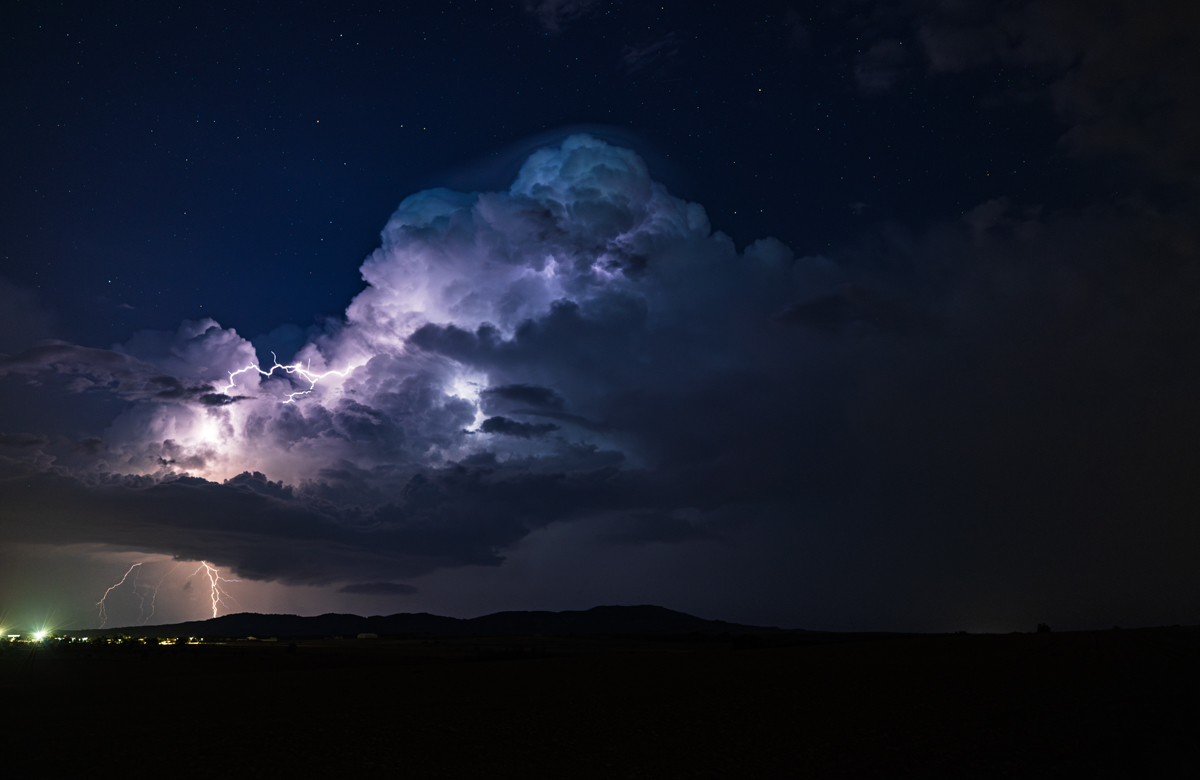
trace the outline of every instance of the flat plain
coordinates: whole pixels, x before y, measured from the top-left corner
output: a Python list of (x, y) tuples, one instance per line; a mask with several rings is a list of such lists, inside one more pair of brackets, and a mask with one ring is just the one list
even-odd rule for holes
[(654, 778), (659, 777), (997, 777), (1148, 776), (1200, 770), (1200, 628), (1173, 628), (1011, 635), (867, 635), (616, 637), (323, 638), (269, 642), (238, 640), (185, 645), (72, 643), (9, 644), (0, 648), (0, 694), (6, 714), (4, 764), (7, 769), (95, 772), (106, 766), (186, 777), (317, 777), (321, 776)]

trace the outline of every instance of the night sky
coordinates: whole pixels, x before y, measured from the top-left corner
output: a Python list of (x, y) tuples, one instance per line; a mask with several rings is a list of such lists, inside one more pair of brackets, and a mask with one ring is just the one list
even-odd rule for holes
[[(649, 603), (736, 622), (822, 629), (1015, 631), (1200, 622), (1200, 4), (1122, 0), (922, 0), (734, 3), (549, 0), (426, 3), (58, 4), (13, 0), (0, 9), (0, 199), (0, 623), (78, 627), (199, 619), (233, 611), (475, 614)], [(205, 561), (227, 581), (215, 605)]]

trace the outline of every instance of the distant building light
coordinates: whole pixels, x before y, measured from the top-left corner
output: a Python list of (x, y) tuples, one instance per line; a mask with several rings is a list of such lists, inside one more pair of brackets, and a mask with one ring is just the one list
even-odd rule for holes
[(357, 639), (377, 639), (378, 635), (374, 633), (361, 633), (357, 635)]

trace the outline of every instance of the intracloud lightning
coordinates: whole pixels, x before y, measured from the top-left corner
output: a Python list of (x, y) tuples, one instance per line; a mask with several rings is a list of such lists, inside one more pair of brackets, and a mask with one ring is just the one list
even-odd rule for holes
[(263, 370), (258, 365), (252, 364), (238, 370), (229, 372), (229, 384), (222, 389), (227, 393), (236, 388), (235, 376), (251, 371), (256, 371), (264, 377), (271, 377), (275, 370), (279, 369), (289, 374), (296, 374), (311, 383), (308, 390), (289, 393), (287, 399), (281, 403), (286, 404), (293, 403), (297, 397), (310, 394), (319, 381), (331, 375), (344, 378), (358, 366), (352, 366), (341, 371), (332, 370), (319, 374), (310, 372), (311, 363), (308, 368), (297, 364), (286, 365), (280, 364), (274, 352), (272, 353), (274, 364), (269, 370)]

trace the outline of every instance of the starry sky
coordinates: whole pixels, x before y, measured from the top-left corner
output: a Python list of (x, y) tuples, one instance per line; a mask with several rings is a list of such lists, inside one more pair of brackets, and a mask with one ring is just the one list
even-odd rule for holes
[[(210, 617), (209, 591), (193, 573), (206, 560), (233, 581), (220, 611), (479, 613), (649, 603), (731, 621), (820, 629), (992, 630), (1197, 622), (1200, 306), (1200, 11), (1185, 2), (1114, 0), (860, 0), (724, 3), (539, 0), (401, 5), (302, 2), (197, 5), (12, 1), (3, 17), (0, 225), (0, 620), (87, 627)], [(132, 576), (108, 597), (103, 619), (94, 602), (135, 563)]]

